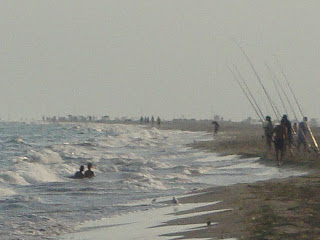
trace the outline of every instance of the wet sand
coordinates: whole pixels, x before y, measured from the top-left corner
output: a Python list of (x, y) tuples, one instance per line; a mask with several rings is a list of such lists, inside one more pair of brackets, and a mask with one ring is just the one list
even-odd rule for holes
[[(212, 206), (212, 208), (232, 208), (232, 211), (218, 213), (170, 221), (166, 224), (180, 224), (201, 223), (205, 225), (209, 221), (218, 223), (199, 230), (170, 234), (170, 236), (184, 236), (178, 239), (202, 238), (221, 239), (231, 238), (244, 239), (320, 239), (320, 185), (319, 164), (320, 160), (314, 153), (294, 153), (293, 157), (288, 154), (285, 158), (285, 163), (281, 168), (292, 167), (303, 170), (307, 170), (309, 174), (305, 176), (264, 181), (251, 184), (238, 184), (230, 186), (205, 189), (201, 195), (179, 199), (181, 203), (215, 201), (223, 199), (221, 203)], [(261, 125), (254, 126), (247, 124), (237, 124), (227, 123), (221, 125), (220, 131), (213, 141), (194, 143), (192, 147), (223, 154), (239, 154), (245, 156), (259, 156), (263, 164), (276, 166), (273, 150), (269, 152), (265, 150), (265, 144)], [(192, 123), (186, 122), (180, 125), (177, 123), (164, 125), (163, 128), (196, 131), (200, 130), (211, 131), (209, 122), (197, 123), (194, 128)], [(314, 133), (318, 140), (320, 135), (316, 129)]]

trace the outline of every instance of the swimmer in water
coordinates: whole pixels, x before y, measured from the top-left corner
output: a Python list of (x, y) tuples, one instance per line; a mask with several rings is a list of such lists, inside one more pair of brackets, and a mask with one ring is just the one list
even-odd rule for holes
[(89, 162), (87, 165), (88, 169), (86, 172), (85, 170), (84, 177), (89, 178), (91, 178), (95, 176), (94, 172), (91, 170), (92, 166), (93, 165)]
[(85, 166), (81, 165), (79, 171), (76, 172), (74, 176), (74, 178), (84, 178), (84, 173), (83, 175), (84, 167)]

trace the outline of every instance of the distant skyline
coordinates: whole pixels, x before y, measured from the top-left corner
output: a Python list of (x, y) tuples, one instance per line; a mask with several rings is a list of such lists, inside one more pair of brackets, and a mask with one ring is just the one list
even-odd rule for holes
[[(274, 56), (278, 57), (305, 115), (311, 118), (320, 118), (320, 109), (318, 100), (320, 95), (319, 67), (320, 59), (320, 17), (318, 12), (320, 1), (280, 0), (219, 0), (160, 0), (141, 0), (51, 1), (33, 0), (27, 1), (5, 0), (1, 2), (0, 15), (1, 55), (0, 74), (0, 120), (40, 119), (44, 116), (93, 115), (97, 116), (108, 115), (112, 118), (121, 117), (159, 116), (164, 119), (179, 118), (183, 116), (187, 118), (208, 119), (218, 114), (226, 119), (239, 121), (249, 117), (257, 118), (255, 112), (228, 70), (228, 66), (236, 65), (248, 84), (265, 115), (275, 117), (253, 72), (234, 40), (242, 46), (252, 61), (264, 85), (281, 113), (287, 113), (292, 120), (294, 117), (288, 105), (284, 109), (279, 99), (270, 74), (266, 68), (266, 62), (288, 92), (281, 70)], [(288, 94), (300, 121), (301, 116), (289, 92)]]

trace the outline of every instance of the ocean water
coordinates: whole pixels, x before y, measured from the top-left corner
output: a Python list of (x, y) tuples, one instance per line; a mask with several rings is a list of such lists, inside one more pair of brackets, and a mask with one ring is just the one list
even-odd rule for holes
[[(188, 143), (212, 139), (212, 135), (205, 132), (186, 132), (175, 130), (162, 130), (148, 126), (87, 123), (53, 124), (17, 123), (8, 123), (0, 122), (0, 239), (57, 239), (61, 234), (74, 231), (75, 227), (80, 223), (141, 210), (152, 204), (154, 198), (177, 196), (182, 195), (192, 190), (221, 185), (228, 185), (243, 182), (252, 182), (265, 179), (286, 177), (303, 173), (293, 170), (265, 166), (258, 163), (257, 158), (241, 159), (235, 155), (223, 157), (187, 147)], [(88, 161), (92, 163), (96, 177), (91, 179), (75, 179), (71, 178), (81, 165), (86, 165)]]

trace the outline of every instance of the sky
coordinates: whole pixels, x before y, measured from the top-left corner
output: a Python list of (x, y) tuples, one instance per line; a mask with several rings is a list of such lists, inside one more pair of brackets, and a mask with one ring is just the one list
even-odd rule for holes
[[(2, 0), (0, 10), (0, 84), (0, 120), (39, 119), (44, 116), (89, 115), (119, 117), (159, 116), (164, 119), (181, 118), (209, 119), (216, 115), (223, 116), (225, 120), (239, 121), (249, 117), (257, 118), (256, 114), (229, 69), (237, 68), (245, 80), (264, 115), (270, 115), (274, 118), (272, 109), (260, 84), (250, 65), (238, 46), (242, 47), (252, 63), (270, 97), (281, 113), (287, 113), (289, 118), (293, 118), (293, 113), (287, 102), (284, 107), (276, 91), (282, 85), (299, 119), (301, 116), (282, 73), (284, 72), (304, 114), (310, 117), (320, 118), (319, 98), (320, 94), (319, 68), (320, 58), (320, 12), (320, 0), (301, 1), (297, 0), (144, 0), (82, 0), (54, 1), (32, 0), (28, 1)], [(276, 88), (273, 82), (272, 73), (279, 82)], [(271, 68), (271, 73), (266, 69), (267, 64)]]

